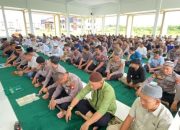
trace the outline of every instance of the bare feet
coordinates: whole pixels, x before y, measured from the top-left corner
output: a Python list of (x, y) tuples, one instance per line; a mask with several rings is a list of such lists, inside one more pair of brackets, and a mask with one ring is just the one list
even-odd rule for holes
[(93, 127), (93, 130), (98, 130), (98, 127)]
[(60, 111), (57, 115), (58, 118), (60, 119), (64, 117), (65, 115), (65, 111)]
[(12, 74), (17, 75), (17, 71), (13, 71), (15, 72), (12, 72)]
[(49, 93), (47, 93), (41, 97), (44, 99), (48, 99), (49, 97)]
[(17, 74), (19, 76), (23, 76), (23, 71), (18, 71)]
[(38, 87), (40, 87), (40, 83), (37, 83), (33, 86), (37, 88)]

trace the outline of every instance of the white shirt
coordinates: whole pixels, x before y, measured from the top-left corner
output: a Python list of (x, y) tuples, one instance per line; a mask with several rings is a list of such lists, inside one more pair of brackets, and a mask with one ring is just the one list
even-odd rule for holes
[(145, 47), (138, 47), (136, 51), (140, 53), (141, 55), (146, 56), (147, 56), (147, 48)]
[(41, 47), (41, 51), (45, 53), (50, 51), (50, 48), (45, 44), (44, 43)]
[(63, 49), (58, 47), (55, 49), (53, 48), (51, 52), (51, 56), (55, 56), (60, 57), (64, 55)]
[(38, 57), (34, 56), (33, 56), (31, 60), (32, 61), (28, 61), (28, 67), (35, 68), (38, 66), (37, 61), (36, 63), (36, 58)]
[(23, 45), (30, 46), (31, 42), (31, 39), (25, 39), (25, 41), (21, 44)]

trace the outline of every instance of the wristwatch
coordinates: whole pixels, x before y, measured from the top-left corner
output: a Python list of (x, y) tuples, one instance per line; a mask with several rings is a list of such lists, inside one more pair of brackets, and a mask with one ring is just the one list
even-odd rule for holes
[(68, 106), (68, 109), (71, 110), (74, 108), (72, 106)]

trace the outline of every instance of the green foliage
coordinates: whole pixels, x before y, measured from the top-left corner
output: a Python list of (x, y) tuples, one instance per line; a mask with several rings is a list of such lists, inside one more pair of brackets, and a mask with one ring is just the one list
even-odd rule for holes
[[(106, 26), (104, 29), (104, 30), (107, 35), (110, 34), (115, 34), (116, 28), (115, 24), (114, 26), (110, 25), (111, 26)], [(124, 26), (120, 26), (118, 30), (119, 34), (123, 34), (124, 36), (126, 29), (126, 27)]]
[[(145, 34), (146, 35), (152, 35), (153, 29), (153, 27), (133, 27), (132, 32), (134, 33), (131, 33), (135, 36), (141, 36)], [(169, 26), (168, 29), (167, 35), (174, 35), (172, 36), (180, 35), (180, 25), (175, 25), (177, 26)], [(115, 34), (116, 27), (114, 24), (114, 26), (112, 25), (108, 25), (110, 26), (106, 26), (105, 29), (105, 33), (108, 34)], [(126, 27), (124, 26), (120, 26), (118, 30), (119, 33), (121, 34), (125, 34), (126, 30)], [(160, 27), (157, 27), (157, 33), (155, 34), (159, 35), (160, 33)]]
[(180, 25), (176, 25), (178, 26), (168, 26), (168, 33), (167, 31), (168, 35), (174, 35), (172, 36), (180, 35)]

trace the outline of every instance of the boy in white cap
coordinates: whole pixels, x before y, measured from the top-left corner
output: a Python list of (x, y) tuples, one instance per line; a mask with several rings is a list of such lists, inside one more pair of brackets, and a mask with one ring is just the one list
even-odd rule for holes
[(60, 49), (58, 46), (58, 43), (54, 42), (56, 43), (53, 43), (53, 47), (51, 51), (49, 56), (55, 56), (60, 57), (64, 55), (64, 53), (61, 47)]

